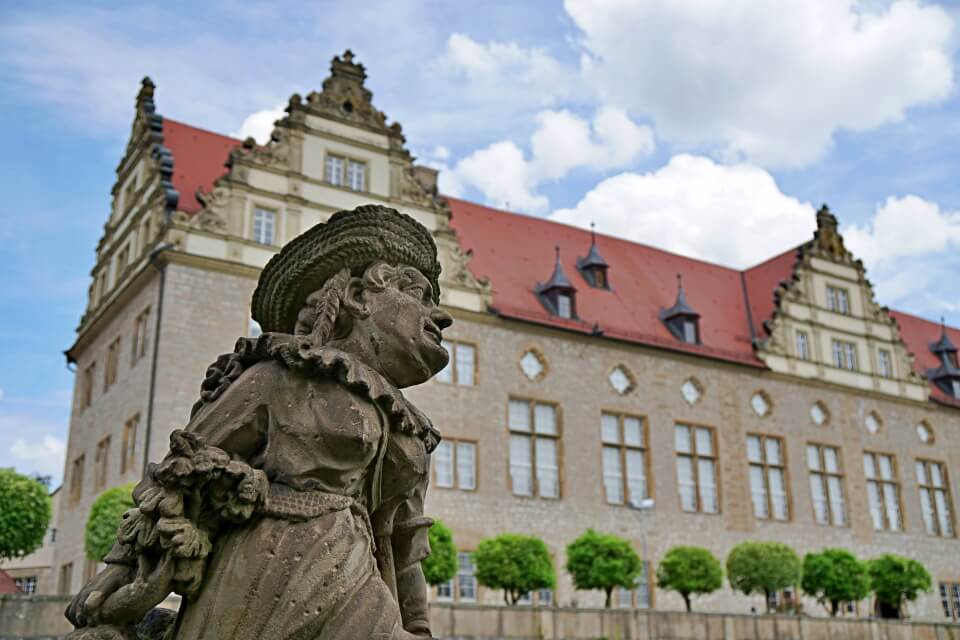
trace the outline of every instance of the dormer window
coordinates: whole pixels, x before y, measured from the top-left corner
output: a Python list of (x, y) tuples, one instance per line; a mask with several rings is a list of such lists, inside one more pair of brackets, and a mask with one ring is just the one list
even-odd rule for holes
[(552, 315), (566, 319), (576, 319), (575, 297), (576, 289), (563, 270), (560, 260), (559, 246), (555, 247), (556, 256), (554, 269), (552, 275), (546, 283), (538, 283), (534, 290), (543, 305)]
[(700, 344), (699, 323), (699, 315), (687, 302), (680, 274), (677, 274), (678, 288), (676, 301), (673, 306), (668, 309), (661, 308), (660, 317), (669, 331), (679, 340), (688, 344)]
[(609, 289), (608, 272), (609, 266), (600, 253), (597, 247), (595, 234), (593, 230), (594, 225), (591, 222), (591, 243), (587, 255), (582, 257), (577, 258), (576, 265), (581, 274), (590, 286), (594, 288)]
[(957, 365), (957, 348), (952, 342), (948, 334), (943, 320), (941, 320), (941, 335), (938, 341), (930, 344), (930, 349), (937, 357), (940, 362), (940, 367), (927, 370), (927, 377), (942, 391), (960, 400), (960, 369)]

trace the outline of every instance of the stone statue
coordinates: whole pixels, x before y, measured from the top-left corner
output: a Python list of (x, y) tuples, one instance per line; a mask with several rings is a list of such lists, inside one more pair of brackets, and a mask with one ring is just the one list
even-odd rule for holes
[[(427, 590), (420, 563), (429, 553), (427, 532), (431, 521), (422, 514), (432, 452), (441, 438), (428, 419), (401, 394), (401, 388), (425, 382), (449, 362), (440, 334), (453, 320), (439, 306), (437, 249), (429, 232), (412, 218), (385, 207), (370, 205), (340, 212), (291, 241), (265, 266), (253, 297), (252, 314), (265, 332), (257, 339), (240, 338), (233, 353), (220, 357), (209, 369), (187, 427), (171, 434), (169, 454), (158, 464), (151, 464), (134, 492), (136, 507), (125, 514), (105, 569), (87, 583), (69, 605), (66, 615), (76, 628), (70, 639), (254, 640), (259, 638), (320, 640), (429, 638)], [(180, 613), (155, 608), (171, 591), (183, 596)]]

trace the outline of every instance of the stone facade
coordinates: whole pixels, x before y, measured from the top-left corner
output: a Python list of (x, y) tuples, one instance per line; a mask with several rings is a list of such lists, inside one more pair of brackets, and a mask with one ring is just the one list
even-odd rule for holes
[[(98, 250), (89, 306), (68, 355), (77, 373), (53, 571), (65, 593), (78, 589), (89, 567), (83, 557), (83, 528), (90, 505), (102, 488), (139, 479), (146, 460), (158, 461), (166, 451), (169, 432), (185, 424), (207, 365), (250, 331), (249, 304), (259, 270), (283, 243), (337, 210), (369, 202), (390, 205), (416, 217), (435, 234), (443, 267), (443, 305), (457, 318), (447, 337), (473, 346), (475, 377), (470, 386), (432, 381), (408, 392), (450, 440), (475, 443), (475, 489), (431, 488), (426, 510), (448, 523), (460, 548), (469, 552), (485, 537), (509, 530), (543, 536), (553, 553), (560, 581), (554, 602), (590, 606), (601, 602), (599, 594), (575, 592), (563, 570), (565, 546), (589, 527), (626, 536), (655, 563), (673, 544), (705, 545), (722, 559), (734, 544), (749, 539), (782, 540), (801, 553), (828, 545), (849, 547), (865, 558), (892, 551), (923, 561), (937, 581), (960, 582), (960, 541), (926, 534), (914, 468), (916, 459), (940, 461), (950, 471), (960, 469), (960, 409), (930, 401), (893, 324), (876, 305), (862, 269), (834, 238), (820, 238), (802, 258), (796, 283), (779, 292), (768, 339), (756, 342), (756, 364), (726, 362), (685, 352), (506, 318), (491, 311), (491, 284), (473, 275), (469, 257), (450, 226), (450, 210), (436, 192), (436, 172), (414, 164), (399, 128), (373, 108), (363, 69), (347, 54), (336, 59), (322, 91), (294, 97), (267, 146), (216, 136), (209, 149), (178, 146), (177, 138), (197, 135), (156, 115), (152, 83), (146, 80), (139, 96), (130, 146), (119, 168), (113, 208)], [(509, 459), (508, 403), (511, 398), (548, 402), (558, 409), (559, 499), (513, 496)], [(605, 411), (641, 417), (645, 428), (647, 481), (654, 508), (644, 512), (606, 503), (603, 481), (601, 415)], [(719, 514), (687, 513), (680, 508), (674, 428), (679, 423), (712, 428), (718, 469)], [(746, 445), (748, 433), (780, 437), (785, 451), (789, 518), (782, 522), (756, 519), (752, 503)], [(810, 443), (839, 449), (848, 525), (815, 525), (806, 454)], [(894, 455), (904, 532), (873, 531), (862, 459), (864, 451)], [(193, 194), (176, 168), (178, 155), (212, 153), (213, 163), (229, 164)], [(830, 365), (829, 336), (841, 335), (859, 345), (870, 366), (855, 376)], [(725, 590), (696, 602), (698, 610), (743, 612), (763, 605)], [(847, 288), (853, 314), (824, 313), (825, 302), (817, 298), (828, 281)], [(795, 357), (793, 335), (798, 328), (811, 332), (818, 350), (810, 360)], [(355, 162), (356, 180), (351, 186), (326, 172), (330, 157)], [(923, 597), (910, 611), (919, 618), (943, 618), (938, 594)], [(656, 608), (681, 609), (680, 597), (653, 589), (652, 602)], [(874, 354), (879, 347), (890, 351), (895, 375), (880, 376)], [(619, 365), (634, 387), (623, 395), (613, 388), (608, 375)], [(115, 383), (105, 385), (107, 354), (120, 337)], [(121, 465), (125, 426), (137, 415), (135, 444)], [(544, 372), (528, 377), (520, 363), (533, 350)], [(99, 474), (96, 451), (109, 434), (109, 453)], [(921, 443), (914, 428), (923, 422), (936, 437)], [(501, 595), (479, 590), (479, 602), (500, 602)], [(700, 396), (690, 403), (681, 390), (688, 381)], [(95, 370), (88, 404), (85, 375), (94, 362)], [(826, 418), (820, 426), (810, 416), (815, 403)], [(542, 278), (550, 265), (539, 265), (529, 282)], [(85, 461), (82, 479), (72, 471), (81, 455)], [(878, 421), (873, 432), (865, 427), (868, 414)], [(756, 395), (761, 395), (767, 411), (755, 410)]]

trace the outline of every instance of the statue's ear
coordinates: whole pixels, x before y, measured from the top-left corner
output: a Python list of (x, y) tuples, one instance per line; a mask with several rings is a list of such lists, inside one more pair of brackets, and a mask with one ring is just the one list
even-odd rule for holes
[(365, 289), (364, 290), (362, 279), (358, 277), (351, 277), (345, 288), (341, 302), (341, 308), (347, 311), (353, 318), (365, 318), (370, 315), (370, 311), (366, 302)]

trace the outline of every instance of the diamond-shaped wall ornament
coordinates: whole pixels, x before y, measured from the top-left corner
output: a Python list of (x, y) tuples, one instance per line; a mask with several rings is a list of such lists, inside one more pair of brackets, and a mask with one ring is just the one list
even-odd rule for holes
[(697, 403), (701, 397), (703, 392), (702, 386), (693, 377), (685, 381), (681, 387), (681, 392), (684, 398), (691, 406)]
[(813, 422), (818, 426), (825, 426), (829, 421), (829, 413), (825, 406), (819, 401), (813, 404), (810, 409), (810, 416)]
[(871, 412), (866, 416), (864, 425), (867, 431), (871, 434), (875, 434), (881, 429), (882, 422), (878, 415), (873, 412)]
[(621, 395), (625, 395), (631, 391), (636, 387), (636, 381), (629, 369), (622, 365), (618, 365), (609, 373), (608, 380), (616, 392)]
[(934, 440), (934, 435), (932, 430), (926, 422), (921, 422), (916, 425), (916, 433), (921, 442), (925, 444), (931, 444)]
[(532, 381), (536, 381), (542, 379), (546, 370), (546, 366), (542, 356), (532, 349), (526, 352), (520, 361), (520, 366), (524, 374)]
[(767, 395), (763, 392), (756, 392), (751, 399), (751, 405), (754, 411), (757, 415), (762, 417), (768, 415), (771, 409), (771, 403)]

